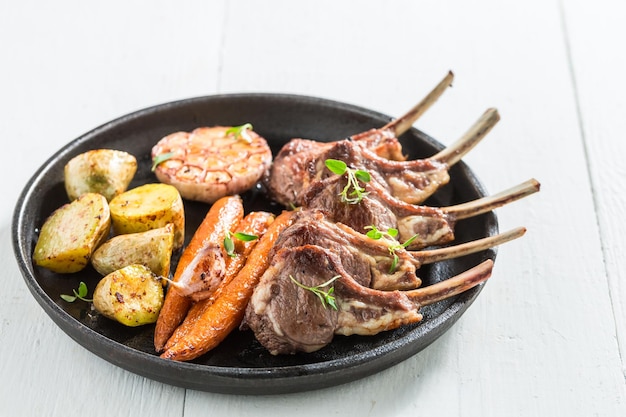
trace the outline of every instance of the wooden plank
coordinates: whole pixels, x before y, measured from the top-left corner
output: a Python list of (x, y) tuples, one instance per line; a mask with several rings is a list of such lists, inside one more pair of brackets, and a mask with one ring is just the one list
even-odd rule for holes
[(623, 254), (626, 250), (626, 224), (621, 220), (626, 209), (626, 168), (623, 160), (626, 155), (626, 142), (622, 139), (626, 130), (626, 120), (623, 115), (626, 110), (626, 56), (619, 49), (619, 45), (626, 37), (626, 28), (623, 23), (626, 16), (626, 6), (623, 2), (605, 1), (590, 3), (579, 1), (563, 3), (564, 14), (569, 42), (574, 84), (576, 90), (581, 121), (580, 125), (588, 158), (595, 203), (600, 227), (604, 261), (608, 276), (608, 283), (616, 326), (617, 338), (622, 360), (622, 372), (626, 375), (626, 291), (626, 259)]

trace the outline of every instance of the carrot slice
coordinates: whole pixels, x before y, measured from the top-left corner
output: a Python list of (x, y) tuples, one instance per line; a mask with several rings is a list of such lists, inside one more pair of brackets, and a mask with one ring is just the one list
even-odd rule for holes
[[(235, 250), (231, 261), (227, 268), (223, 279), (218, 287), (211, 297), (199, 301), (192, 305), (184, 320), (176, 329), (165, 345), (166, 350), (175, 344), (192, 329), (196, 321), (213, 302), (238, 273), (244, 265), (247, 258), (258, 241), (259, 240), (246, 241), (233, 239)], [(238, 224), (236, 231), (250, 235), (254, 235), (258, 237), (262, 237), (274, 219), (274, 215), (267, 212), (251, 212)]]
[[(220, 273), (207, 259), (207, 252), (211, 251), (215, 261), (224, 260), (221, 273), (223, 275), (228, 256), (223, 249), (223, 241), (228, 231), (235, 227), (243, 217), (243, 204), (240, 196), (228, 196), (220, 199), (213, 204), (183, 252), (179, 261), (172, 281), (187, 288), (193, 288), (195, 283), (190, 281), (199, 278), (202, 273), (215, 275)], [(166, 292), (165, 300), (155, 327), (154, 345), (157, 352), (161, 352), (169, 338), (185, 317), (192, 304), (192, 300), (182, 291), (170, 284), (170, 289)], [(213, 284), (215, 289), (217, 285)]]
[(161, 354), (161, 358), (183, 361), (195, 359), (212, 349), (225, 339), (228, 334), (238, 326), (243, 318), (247, 304), (255, 288), (270, 262), (268, 255), (278, 236), (293, 220), (293, 212), (285, 211), (277, 217), (252, 250), (244, 266), (228, 285), (223, 288), (215, 299), (197, 319), (189, 332), (172, 346)]

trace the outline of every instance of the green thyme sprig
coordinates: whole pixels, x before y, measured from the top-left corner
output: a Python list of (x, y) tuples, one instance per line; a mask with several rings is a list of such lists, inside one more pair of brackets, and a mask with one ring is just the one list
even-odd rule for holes
[(243, 140), (248, 143), (252, 143), (252, 138), (249, 133), (249, 129), (250, 130), (254, 129), (251, 123), (246, 123), (239, 126), (233, 126), (226, 130), (225, 135), (228, 136), (232, 135), (235, 139), (239, 139)]
[(399, 261), (399, 257), (395, 251), (408, 248), (407, 247), (420, 235), (416, 234), (403, 243), (397, 242), (397, 237), (399, 233), (398, 229), (392, 228), (388, 228), (387, 231), (381, 231), (376, 226), (372, 225), (364, 228), (369, 230), (365, 235), (371, 238), (377, 240), (384, 238), (396, 242), (389, 245), (389, 252), (392, 257), (392, 263), (390, 267), (389, 273), (395, 272)]
[(167, 160), (172, 158), (175, 154), (173, 152), (170, 152), (158, 155), (157, 155), (153, 158), (151, 170), (153, 172), (155, 171), (157, 166), (163, 162)]
[(235, 248), (233, 238), (235, 238), (241, 241), (247, 242), (257, 240), (258, 236), (241, 232), (233, 233), (229, 231), (223, 241), (224, 247), (228, 256), (232, 257), (236, 256), (235, 252)]
[(91, 302), (94, 300), (86, 298), (88, 291), (87, 285), (81, 281), (78, 286), (78, 290), (74, 289), (72, 290), (74, 295), (61, 294), (60, 297), (64, 300), (71, 303), (79, 299), (86, 302)]
[(325, 164), (328, 169), (335, 174), (340, 175), (347, 174), (347, 178), (348, 182), (340, 194), (342, 201), (349, 204), (357, 204), (368, 194), (359, 182), (367, 183), (371, 181), (371, 176), (367, 171), (349, 168), (346, 163), (340, 160), (332, 159), (326, 159)]
[(307, 286), (299, 282), (291, 275), (288, 277), (298, 286), (315, 294), (320, 300), (324, 308), (328, 308), (326, 307), (329, 306), (335, 310), (338, 310), (335, 299), (334, 295), (334, 286), (331, 286), (328, 290), (324, 291), (323, 288), (328, 286), (341, 277), (337, 275), (325, 282), (316, 286)]

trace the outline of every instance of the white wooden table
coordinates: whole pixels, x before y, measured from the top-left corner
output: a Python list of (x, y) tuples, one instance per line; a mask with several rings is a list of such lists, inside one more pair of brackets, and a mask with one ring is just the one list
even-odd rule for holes
[[(135, 415), (199, 416), (212, 415), (273, 416), (365, 415), (370, 416), (622, 416), (626, 415), (626, 278), (625, 273), (626, 133), (626, 3), (617, 0), (575, 1), (330, 1), (301, 2), (273, 0), (109, 2), (6, 0), (0, 2), (1, 75), (0, 80), (0, 131), (3, 137), (4, 194), (0, 217), (3, 295), (0, 310), (0, 416)], [(421, 98), (450, 68), (456, 75), (454, 87), (415, 125), (444, 143), (452, 143), (487, 107), (498, 107), (503, 120), (466, 160), (491, 192), (534, 177), (542, 182), (542, 192), (498, 211), (501, 230), (521, 225), (528, 227), (527, 236), (500, 249), (493, 278), (455, 326), (427, 349), (386, 371), (342, 386), (299, 394), (248, 397), (191, 391), (148, 380), (107, 363), (73, 341), (52, 322), (31, 296), (18, 270), (11, 245), (11, 223), (15, 201), (30, 176), (50, 155), (74, 138), (111, 119), (148, 106), (187, 97), (232, 92), (279, 92), (318, 96), (359, 105), (397, 116)]]

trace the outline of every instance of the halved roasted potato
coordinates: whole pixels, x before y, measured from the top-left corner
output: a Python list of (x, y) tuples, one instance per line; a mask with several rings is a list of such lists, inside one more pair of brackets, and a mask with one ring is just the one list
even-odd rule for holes
[(127, 266), (111, 273), (101, 279), (94, 290), (93, 299), (93, 304), (96, 310), (106, 317), (119, 322), (127, 326), (133, 327), (156, 322), (164, 300), (164, 291), (160, 281), (146, 266), (136, 264)]
[(126, 190), (137, 170), (137, 162), (135, 157), (127, 152), (109, 149), (97, 149), (85, 152), (74, 157), (64, 166), (64, 180), (66, 191), (70, 200), (74, 200), (83, 194), (93, 192), (101, 194), (109, 201)]
[(91, 258), (92, 265), (100, 274), (105, 275), (132, 264), (140, 264), (145, 266), (158, 276), (169, 277), (170, 265), (174, 239), (174, 225), (170, 223), (163, 227), (142, 232), (120, 235), (111, 238), (96, 249)]
[(108, 236), (110, 229), (111, 221), (109, 207), (105, 197), (96, 193), (88, 193), (69, 203), (64, 205), (52, 213), (46, 220), (41, 228), (33, 255), (34, 264), (59, 273), (69, 273), (81, 271), (88, 263), (93, 252)]
[(163, 227), (170, 223), (174, 226), (174, 249), (182, 247), (184, 240), (185, 217), (182, 199), (177, 189), (170, 185), (158, 183), (152, 183), (140, 186), (127, 191), (113, 198), (109, 204), (114, 234), (118, 235), (122, 234), (142, 232), (157, 228)]

